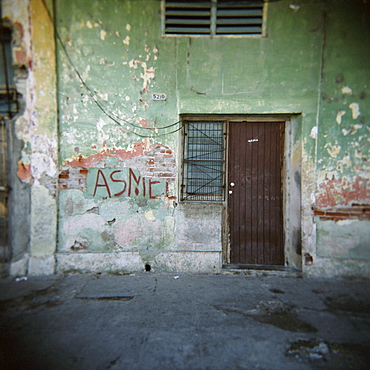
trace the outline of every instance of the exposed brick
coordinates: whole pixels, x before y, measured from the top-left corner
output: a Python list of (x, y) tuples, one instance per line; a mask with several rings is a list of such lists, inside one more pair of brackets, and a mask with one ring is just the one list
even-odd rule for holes
[(171, 178), (175, 176), (171, 173), (158, 173), (157, 176), (161, 178)]
[(88, 171), (86, 168), (76, 167), (67, 167), (69, 168), (64, 168), (60, 171), (59, 180), (59, 189), (76, 189), (84, 191), (86, 190), (86, 178)]
[[(142, 177), (163, 179), (172, 182), (176, 177), (176, 160), (172, 150), (165, 146), (158, 144), (153, 149), (148, 152), (143, 151), (138, 151), (135, 156), (129, 156), (126, 158), (121, 158), (118, 153), (116, 154), (113, 150), (108, 153), (110, 157), (117, 155), (119, 159), (117, 167), (129, 167), (138, 170)], [(72, 164), (63, 166), (61, 169), (59, 179), (59, 189), (77, 189), (82, 191), (86, 191), (86, 177), (88, 173), (88, 169), (81, 163), (79, 167), (76, 160)], [(103, 163), (101, 161), (99, 166), (90, 166), (93, 167), (102, 167)], [(100, 156), (99, 152), (96, 156)]]

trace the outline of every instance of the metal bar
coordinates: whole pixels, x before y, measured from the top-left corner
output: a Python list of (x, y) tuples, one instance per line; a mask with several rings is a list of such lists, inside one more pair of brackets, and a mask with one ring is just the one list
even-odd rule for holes
[(11, 113), (10, 96), (9, 87), (8, 72), (6, 56), (5, 41), (4, 29), (2, 19), (0, 19), (0, 33), (1, 43), (2, 53), (2, 57), (4, 72), (4, 78), (5, 82), (7, 99), (8, 111), (8, 116), (11, 117)]
[(183, 164), (184, 162), (184, 168), (182, 184), (182, 199), (191, 200), (223, 200), (224, 160), (225, 155), (224, 138), (224, 122), (218, 121), (186, 121), (186, 132)]

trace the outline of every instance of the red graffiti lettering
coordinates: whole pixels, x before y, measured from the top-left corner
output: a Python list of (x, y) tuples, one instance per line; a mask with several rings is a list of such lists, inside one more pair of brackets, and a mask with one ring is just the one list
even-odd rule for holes
[(123, 190), (119, 192), (114, 194), (114, 196), (121, 196), (126, 191), (127, 185), (126, 181), (125, 180), (115, 179), (114, 179), (113, 175), (116, 173), (120, 173), (124, 171), (118, 170), (114, 170), (110, 175), (110, 179), (114, 182), (122, 182), (123, 184)]
[(129, 183), (128, 196), (131, 196), (132, 184), (132, 178), (136, 184), (136, 187), (134, 191), (135, 193), (135, 195), (139, 195), (139, 188), (138, 188), (141, 178), (141, 176), (136, 177), (136, 176), (132, 169), (130, 167), (129, 172)]
[(157, 199), (157, 196), (153, 196), (152, 193), (152, 185), (157, 184), (161, 183), (159, 182), (161, 181), (154, 181), (150, 179), (149, 180), (149, 198), (152, 199)]
[[(97, 188), (98, 187), (105, 187), (110, 198), (111, 196), (111, 195), (109, 187), (107, 181), (103, 172), (99, 169), (97, 173), (97, 175), (94, 192), (94, 196), (95, 196)], [(99, 184), (99, 176), (101, 176), (103, 180), (104, 183), (103, 184)]]
[(145, 198), (146, 194), (146, 184), (145, 180), (147, 180), (143, 177), (142, 181), (143, 183), (143, 195)]

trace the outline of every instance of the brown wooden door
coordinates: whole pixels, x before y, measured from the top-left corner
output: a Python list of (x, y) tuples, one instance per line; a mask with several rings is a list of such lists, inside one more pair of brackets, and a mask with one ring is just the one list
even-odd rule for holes
[(229, 129), (228, 162), (228, 213), (230, 237), (230, 264), (284, 265), (283, 205), (281, 171), (282, 173), (283, 135), (284, 123), (270, 122), (230, 122)]

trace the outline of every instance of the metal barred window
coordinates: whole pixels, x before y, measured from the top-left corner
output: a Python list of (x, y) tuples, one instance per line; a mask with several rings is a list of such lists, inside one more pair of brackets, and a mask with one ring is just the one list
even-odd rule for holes
[(224, 201), (225, 165), (225, 148), (224, 121), (184, 121), (183, 165), (182, 181), (181, 188), (181, 201)]
[(207, 1), (197, 0), (164, 0), (163, 15), (164, 35), (196, 35), (225, 36), (229, 35), (246, 36), (259, 36), (263, 35), (263, 26), (264, 4), (264, 0), (211, 0)]

